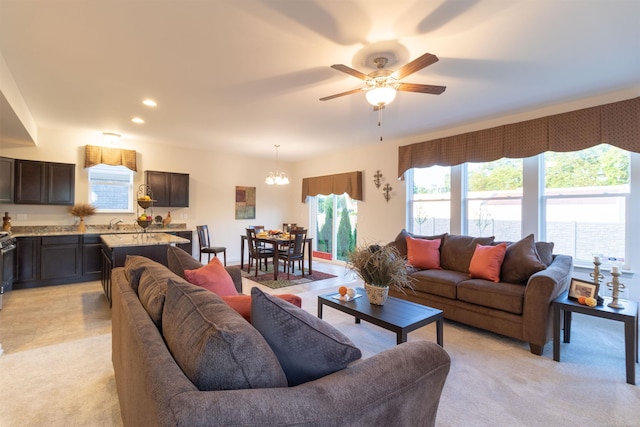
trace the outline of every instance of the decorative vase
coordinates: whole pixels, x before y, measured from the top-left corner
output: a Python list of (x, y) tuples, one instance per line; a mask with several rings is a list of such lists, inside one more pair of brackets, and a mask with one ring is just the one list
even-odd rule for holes
[(389, 286), (383, 287), (372, 285), (365, 283), (365, 289), (368, 298), (371, 304), (383, 306), (388, 296)]
[(86, 230), (86, 226), (84, 222), (84, 217), (80, 217), (80, 221), (77, 228), (77, 231), (81, 232), (85, 232)]

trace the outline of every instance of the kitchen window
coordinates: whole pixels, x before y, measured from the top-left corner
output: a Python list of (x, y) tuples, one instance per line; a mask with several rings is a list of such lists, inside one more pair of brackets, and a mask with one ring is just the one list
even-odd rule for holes
[(88, 168), (89, 178), (89, 199), (96, 208), (97, 212), (121, 212), (128, 213), (133, 212), (133, 176), (134, 172), (123, 166), (110, 166), (102, 164)]

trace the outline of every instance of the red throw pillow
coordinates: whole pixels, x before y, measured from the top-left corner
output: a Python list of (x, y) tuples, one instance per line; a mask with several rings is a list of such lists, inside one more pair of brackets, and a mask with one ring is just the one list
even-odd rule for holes
[(494, 282), (500, 282), (500, 277), (501, 267), (505, 256), (507, 245), (506, 243), (501, 243), (494, 246), (485, 246), (477, 244), (469, 266), (470, 277), (490, 280)]
[(186, 280), (191, 283), (207, 289), (221, 296), (239, 295), (238, 294), (231, 277), (217, 257), (214, 257), (208, 264), (198, 269), (192, 270), (184, 270)]
[[(236, 296), (223, 296), (222, 298), (227, 304), (241, 315), (249, 322), (251, 322), (251, 295), (238, 295)], [(273, 295), (293, 304), (301, 309), (301, 299), (299, 296), (292, 294), (280, 294), (278, 295)]]
[(440, 269), (440, 254), (439, 250), (441, 242), (441, 239), (427, 239), (413, 238), (407, 235), (406, 239), (407, 245), (407, 255), (408, 263), (414, 267), (424, 269)]

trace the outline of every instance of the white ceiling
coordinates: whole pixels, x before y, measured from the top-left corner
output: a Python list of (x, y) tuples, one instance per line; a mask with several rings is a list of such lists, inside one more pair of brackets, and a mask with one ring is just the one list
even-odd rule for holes
[[(229, 151), (262, 157), (274, 156), (273, 144), (280, 144), (280, 158), (292, 161), (356, 145), (379, 144), (380, 135), (387, 141), (411, 140), (435, 131), (621, 90), (640, 91), (640, 1), (636, 0), (321, 0), (83, 0), (0, 0), (0, 51), (38, 127), (118, 132), (127, 139)], [(426, 52), (438, 55), (440, 61), (402, 80), (407, 82), (448, 86), (442, 96), (403, 92), (383, 111), (382, 128), (377, 126), (378, 116), (360, 93), (320, 103), (319, 98), (363, 86), (361, 81), (329, 67), (339, 62), (368, 74), (374, 68), (370, 58), (384, 52), (391, 57), (388, 68), (396, 69)], [(145, 96), (158, 100), (158, 107), (151, 110), (140, 103)], [(143, 117), (147, 123), (138, 126), (130, 121), (133, 116)]]

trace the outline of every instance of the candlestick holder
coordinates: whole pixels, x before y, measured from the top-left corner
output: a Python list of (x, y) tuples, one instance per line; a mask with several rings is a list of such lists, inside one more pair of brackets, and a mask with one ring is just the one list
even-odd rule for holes
[(600, 258), (596, 256), (593, 261), (594, 267), (594, 271), (588, 274), (592, 279), (596, 287), (595, 296), (597, 301), (597, 305), (602, 305), (604, 301), (602, 297), (599, 295), (600, 281), (604, 279), (604, 275), (600, 271), (600, 264), (601, 266)]
[(612, 290), (612, 301), (608, 305), (609, 307), (614, 308), (623, 308), (626, 306), (619, 301), (620, 291), (625, 289), (625, 285), (619, 282), (619, 278), (620, 274), (618, 271), (612, 271), (612, 282), (607, 282), (606, 286)]

